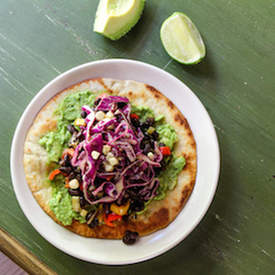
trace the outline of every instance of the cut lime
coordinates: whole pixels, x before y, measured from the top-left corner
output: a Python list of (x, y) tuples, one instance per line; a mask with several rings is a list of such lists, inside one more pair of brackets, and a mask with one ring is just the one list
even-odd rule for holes
[(206, 51), (204, 43), (200, 34), (198, 30), (192, 21), (184, 14), (180, 12), (175, 12), (163, 22), (160, 32), (160, 36), (164, 47), (167, 52), (172, 58), (181, 63), (186, 64), (195, 64), (201, 61), (205, 57)]
[(100, 0), (97, 10), (94, 25), (94, 31), (103, 35), (113, 40), (117, 40), (127, 33), (138, 21), (142, 13), (145, 4), (145, 0)]

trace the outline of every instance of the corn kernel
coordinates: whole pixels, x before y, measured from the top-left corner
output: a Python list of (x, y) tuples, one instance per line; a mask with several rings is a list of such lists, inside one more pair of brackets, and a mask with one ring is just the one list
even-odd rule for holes
[(85, 218), (88, 212), (87, 210), (83, 209), (80, 211), (80, 215)]
[(111, 119), (112, 117), (113, 119), (114, 115), (112, 111), (108, 111), (106, 115), (106, 117)]
[(98, 121), (103, 120), (105, 117), (105, 113), (102, 111), (98, 111), (97, 113), (96, 111), (95, 117)]
[(79, 200), (80, 202), (79, 196), (72, 196), (72, 207), (74, 211), (79, 212), (81, 208), (80, 209), (80, 204)]
[(147, 155), (149, 159), (154, 160), (154, 154), (151, 152), (150, 151)]
[(103, 148), (103, 154), (107, 155), (110, 151), (111, 150), (111, 146), (107, 145), (104, 145)]
[(103, 166), (105, 167), (105, 171), (108, 172), (112, 172), (114, 169), (114, 167), (110, 164), (107, 163)]
[(117, 159), (118, 158), (112, 157), (110, 158), (108, 159), (110, 160), (108, 160), (111, 165), (114, 166), (118, 164), (119, 163)]
[(69, 183), (69, 187), (72, 189), (76, 189), (79, 188), (79, 183), (77, 179), (72, 179)]
[(114, 156), (112, 152), (107, 153), (107, 154), (106, 158), (108, 162), (110, 158), (114, 157)]
[(96, 151), (92, 151), (91, 155), (94, 160), (97, 160), (99, 158), (100, 154), (100, 153)]
[(147, 131), (148, 134), (152, 134), (155, 130), (155, 128), (151, 126), (150, 126)]
[(77, 118), (74, 122), (74, 125), (77, 126), (86, 126), (86, 124), (85, 120), (81, 118)]

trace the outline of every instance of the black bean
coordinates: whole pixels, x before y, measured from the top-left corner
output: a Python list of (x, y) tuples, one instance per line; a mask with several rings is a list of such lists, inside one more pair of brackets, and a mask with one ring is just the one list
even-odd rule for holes
[(92, 228), (96, 227), (99, 223), (98, 218), (94, 218), (90, 224), (87, 225), (91, 228)]
[(80, 204), (81, 208), (84, 208), (88, 203), (86, 200), (83, 196), (80, 196)]
[(94, 184), (96, 188), (100, 186), (105, 180), (106, 182), (106, 179), (96, 177), (94, 181)]
[(156, 132), (158, 131), (155, 131), (151, 134), (153, 138), (155, 140), (157, 140), (159, 136), (160, 135)]
[(155, 176), (158, 176), (160, 173), (162, 169), (161, 167), (154, 167)]
[(139, 200), (136, 200), (132, 202), (131, 205), (131, 210), (137, 212), (139, 212), (143, 210), (145, 206), (143, 201)]
[(82, 194), (81, 190), (79, 189), (73, 189), (69, 188), (68, 191), (71, 196), (81, 196)]
[(140, 191), (136, 190), (130, 190), (135, 188), (131, 188), (127, 190), (127, 192), (129, 196), (133, 201), (138, 200), (139, 200), (139, 197), (138, 192)]
[(153, 126), (155, 122), (154, 118), (152, 117), (150, 117), (146, 119), (146, 124), (149, 126)]
[(71, 180), (75, 178), (75, 173), (73, 171), (69, 174), (68, 178), (69, 176), (69, 180)]
[(94, 103), (94, 106), (97, 106), (99, 103), (101, 99), (102, 98), (97, 98)]
[(147, 144), (150, 144), (151, 138), (146, 132), (144, 135), (144, 138), (142, 140), (140, 145), (141, 149), (145, 148), (146, 143)]
[(72, 168), (70, 167), (65, 167), (63, 166), (59, 168), (59, 170), (67, 175), (68, 175), (72, 172)]
[(71, 158), (69, 154), (66, 154), (64, 157), (64, 166), (71, 166)]
[(72, 134), (77, 131), (75, 127), (73, 125), (69, 124), (67, 127), (68, 131)]
[(152, 137), (146, 132), (145, 134), (144, 132), (144, 139), (147, 141), (151, 141)]
[(131, 121), (133, 125), (137, 128), (140, 127), (140, 121), (139, 120), (135, 118), (131, 118)]
[(87, 116), (87, 113), (84, 111), (81, 112), (81, 117), (84, 118), (88, 117)]
[(76, 174), (80, 174), (81, 172), (80, 167), (73, 167), (75, 175)]
[(117, 105), (118, 108), (121, 109), (128, 103), (122, 102), (118, 102)]
[(82, 132), (78, 132), (78, 134), (76, 136), (76, 140), (80, 142), (84, 140), (85, 138), (85, 137)]
[(86, 216), (85, 218), (87, 222), (88, 222), (93, 215), (94, 215), (95, 211), (96, 210), (91, 210)]
[(145, 139), (143, 139), (140, 144), (140, 148), (143, 149), (145, 148), (145, 144), (146, 144), (144, 140)]
[(109, 204), (104, 204), (104, 210), (106, 215), (110, 214), (111, 213), (110, 206)]
[(154, 148), (154, 141), (152, 137), (153, 136), (151, 136), (146, 133), (144, 133), (144, 137), (141, 143), (144, 142), (144, 147), (147, 143), (152, 147), (150, 148)]
[(146, 143), (143, 150), (144, 154), (147, 154), (152, 151), (152, 148), (149, 143)]
[(127, 204), (129, 196), (128, 197), (128, 193), (126, 197), (125, 195), (118, 203), (118, 201), (116, 202), (119, 206)]
[(159, 145), (159, 147), (165, 147), (166, 145), (164, 143), (160, 142)]
[(140, 127), (143, 133), (146, 133), (148, 128), (149, 128), (149, 125), (145, 122), (143, 123), (142, 124), (141, 122)]
[(122, 240), (123, 240), (124, 243), (128, 245), (130, 245), (134, 244), (137, 240), (139, 236), (138, 232), (133, 232), (129, 230), (127, 230), (124, 235)]

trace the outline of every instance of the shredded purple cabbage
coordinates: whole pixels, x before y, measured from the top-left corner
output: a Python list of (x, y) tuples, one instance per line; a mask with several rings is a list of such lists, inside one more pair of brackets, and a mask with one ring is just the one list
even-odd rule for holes
[[(156, 192), (159, 185), (159, 181), (155, 176), (154, 168), (161, 167), (160, 163), (163, 157), (156, 141), (154, 147), (153, 157), (144, 154), (140, 146), (144, 135), (140, 129), (135, 129), (132, 124), (130, 116), (131, 110), (131, 106), (127, 98), (116, 96), (108, 96), (104, 95), (99, 100), (97, 106), (93, 109), (85, 105), (81, 109), (87, 113), (85, 120), (87, 126), (80, 129), (85, 138), (75, 149), (71, 162), (72, 166), (80, 168), (82, 174), (83, 186), (83, 191), (85, 199), (91, 204), (116, 202), (120, 203), (129, 189), (135, 188), (137, 194), (141, 200), (147, 201), (156, 196)], [(113, 116), (99, 121), (96, 118), (96, 112), (103, 111), (105, 114), (111, 110)], [(108, 171), (106, 167), (111, 165), (108, 159), (110, 152), (112, 157), (116, 159), (117, 163), (112, 166), (112, 171)], [(103, 145), (109, 147), (109, 153), (103, 152)], [(94, 151), (99, 153), (97, 157), (93, 157)]]

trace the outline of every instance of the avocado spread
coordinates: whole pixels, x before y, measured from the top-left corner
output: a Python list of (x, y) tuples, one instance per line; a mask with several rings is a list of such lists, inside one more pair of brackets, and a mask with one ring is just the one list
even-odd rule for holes
[(47, 151), (48, 155), (48, 161), (51, 162), (58, 162), (58, 161), (64, 150), (67, 146), (68, 141), (70, 140), (71, 136), (70, 132), (67, 130), (67, 126), (73, 122), (77, 118), (80, 116), (81, 108), (84, 105), (92, 106), (97, 95), (93, 94), (89, 91), (84, 91), (68, 95), (59, 105), (55, 113), (58, 118), (57, 129), (50, 132), (41, 138), (39, 142), (42, 147)]
[(64, 178), (62, 175), (58, 175), (52, 182), (51, 187), (52, 185), (52, 197), (49, 204), (51, 209), (54, 213), (57, 219), (65, 225), (69, 225), (71, 224), (73, 219), (77, 220), (81, 223), (85, 223), (86, 221), (80, 214), (74, 211), (73, 212), (72, 206), (71, 197), (68, 192), (68, 191), (64, 186)]
[[(80, 118), (81, 108), (84, 105), (92, 107), (98, 94), (91, 93), (90, 91), (82, 91), (66, 96), (65, 98), (59, 105), (55, 112), (57, 119), (57, 129), (48, 133), (40, 139), (39, 143), (48, 152), (48, 162), (58, 162), (71, 137), (71, 135), (67, 128), (68, 125), (73, 123), (75, 119)], [(178, 157), (173, 155), (173, 147), (177, 140), (177, 135), (175, 130), (171, 125), (166, 123), (164, 116), (155, 117), (153, 110), (144, 106), (138, 106), (132, 105), (132, 112), (138, 115), (141, 122), (145, 122), (147, 118), (154, 117), (156, 124), (156, 130), (159, 136), (159, 141), (170, 147), (172, 153), (170, 157), (166, 159), (166, 167), (158, 176), (160, 184), (157, 190), (157, 194), (152, 200), (160, 200), (164, 198), (168, 190), (172, 190), (177, 183), (178, 175), (185, 165), (185, 159), (181, 156)], [(71, 197), (68, 192), (68, 189), (64, 187), (64, 178), (62, 175), (58, 175), (52, 182), (52, 197), (50, 201), (50, 207), (59, 221), (66, 225), (70, 225), (73, 219), (79, 220), (81, 223), (85, 223), (85, 219), (72, 209), (72, 204)], [(147, 205), (152, 201), (150, 200), (144, 205)], [(142, 212), (142, 213), (146, 210), (146, 206)]]

